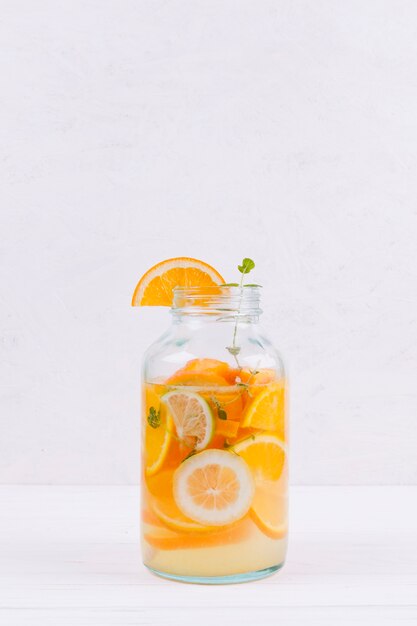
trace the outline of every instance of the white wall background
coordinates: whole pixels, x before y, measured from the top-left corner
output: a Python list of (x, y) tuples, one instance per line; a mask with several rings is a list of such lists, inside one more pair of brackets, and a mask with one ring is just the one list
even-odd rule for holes
[(256, 280), (264, 285), (265, 326), (291, 365), (293, 482), (300, 484), (416, 483), (417, 477), (417, 341), (416, 160), (417, 138), (417, 2), (398, 0), (285, 0), (86, 0), (2, 0), (0, 70), (2, 75), (0, 165), (2, 195), (0, 339), (1, 357), (0, 481), (15, 483), (136, 483), (139, 473), (139, 371), (142, 349), (168, 324), (168, 312), (130, 309), (130, 295), (140, 275), (155, 262), (173, 255), (192, 255), (208, 260), (230, 279), (241, 256), (249, 255), (257, 261)]

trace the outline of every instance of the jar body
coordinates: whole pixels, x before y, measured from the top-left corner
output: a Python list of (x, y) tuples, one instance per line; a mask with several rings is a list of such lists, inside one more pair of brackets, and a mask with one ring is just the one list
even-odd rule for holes
[(154, 572), (167, 577), (192, 582), (234, 582), (259, 578), (278, 570), (284, 564), (287, 541), (288, 457), (287, 445), (286, 380), (282, 360), (270, 342), (263, 336), (256, 319), (197, 315), (175, 320), (170, 330), (148, 349), (144, 359), (142, 401), (142, 549), (144, 564)]

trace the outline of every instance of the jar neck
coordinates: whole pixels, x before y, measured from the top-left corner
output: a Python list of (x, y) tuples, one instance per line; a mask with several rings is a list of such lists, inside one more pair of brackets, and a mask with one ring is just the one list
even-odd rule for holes
[(187, 287), (175, 288), (174, 293), (173, 305), (171, 311), (176, 322), (191, 320), (202, 322), (233, 321), (237, 320), (241, 323), (257, 323), (262, 312), (259, 306), (260, 300), (260, 287), (253, 287), (216, 286)]

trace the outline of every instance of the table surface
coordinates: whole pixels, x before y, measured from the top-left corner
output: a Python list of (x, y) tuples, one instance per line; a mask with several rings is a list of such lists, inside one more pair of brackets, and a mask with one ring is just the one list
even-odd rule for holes
[(287, 563), (282, 571), (264, 580), (241, 585), (209, 586), (180, 584), (154, 577), (141, 565), (138, 541), (138, 489), (133, 487), (39, 486), (2, 486), (0, 492), (0, 623), (5, 625), (80, 626), (170, 625), (179, 626), (214, 624), (218, 625), (267, 624), (360, 625), (417, 624), (417, 487), (292, 487), (291, 492), (290, 544)]

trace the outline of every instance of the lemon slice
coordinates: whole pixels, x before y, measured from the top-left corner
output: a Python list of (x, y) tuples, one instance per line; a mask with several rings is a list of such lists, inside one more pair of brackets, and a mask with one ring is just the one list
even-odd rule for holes
[(255, 483), (255, 493), (250, 511), (252, 519), (265, 534), (273, 538), (280, 538), (285, 535), (287, 522), (287, 493), (285, 469), (286, 450), (285, 445), (279, 438), (272, 435), (259, 434), (245, 439), (233, 446), (234, 452), (244, 459), (251, 470)]
[(190, 392), (174, 390), (162, 396), (161, 401), (168, 408), (169, 412), (173, 419), (178, 437), (193, 449), (199, 451), (205, 448), (211, 440), (213, 436), (215, 428), (215, 423), (212, 412), (208, 403), (200, 396), (194, 392)]
[(174, 497), (177, 505), (184, 515), (193, 520), (205, 525), (219, 526), (229, 524), (242, 518), (248, 511), (251, 505), (254, 494), (254, 485), (250, 470), (244, 460), (231, 452), (214, 449), (210, 449), (194, 455), (185, 461), (179, 466), (174, 475)]

